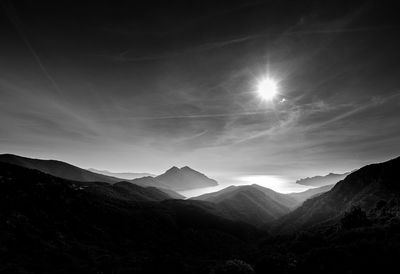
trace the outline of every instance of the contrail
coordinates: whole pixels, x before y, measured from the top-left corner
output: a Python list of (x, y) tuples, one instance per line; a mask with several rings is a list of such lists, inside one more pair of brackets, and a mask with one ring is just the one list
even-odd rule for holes
[(0, 1), (1, 4), (4, 9), (7, 16), (17, 31), (17, 32), (34, 58), (42, 72), (51, 84), (59, 96), (61, 96), (62, 92), (58, 85), (46, 68), (38, 55), (29, 41), (27, 37), (27, 36), (23, 30), (22, 26), (14, 8), (10, 5), (6, 4), (6, 1)]
[(229, 117), (245, 116), (258, 115), (270, 113), (273, 111), (271, 110), (265, 111), (246, 112), (236, 113), (228, 113), (206, 114), (184, 115), (180, 115), (158, 116), (147, 116), (129, 117), (110, 119), (105, 119), (105, 121), (112, 121), (133, 120), (157, 120), (178, 119), (195, 119), (208, 118)]

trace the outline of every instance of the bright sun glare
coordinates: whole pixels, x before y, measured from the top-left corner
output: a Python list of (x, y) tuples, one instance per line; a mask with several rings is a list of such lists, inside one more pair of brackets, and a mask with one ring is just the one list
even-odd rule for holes
[(272, 100), (277, 93), (277, 89), (278, 89), (277, 83), (273, 80), (269, 78), (262, 78), (257, 84), (257, 92), (262, 99), (267, 100)]

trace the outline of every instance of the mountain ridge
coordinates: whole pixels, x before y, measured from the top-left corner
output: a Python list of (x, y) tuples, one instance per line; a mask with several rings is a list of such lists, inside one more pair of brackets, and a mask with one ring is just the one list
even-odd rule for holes
[(56, 160), (49, 160), (30, 158), (12, 154), (0, 154), (0, 162), (8, 163), (13, 164), (27, 168), (39, 170), (45, 173), (58, 177), (71, 180), (88, 182), (91, 181), (95, 181), (111, 183), (115, 183), (123, 180), (124, 179), (104, 175), (91, 172), (87, 170), (62, 161)]
[[(99, 187), (101, 182), (109, 184), (117, 184), (121, 182), (125, 182), (126, 180), (101, 174), (98, 174), (62, 161), (54, 160), (48, 160), (31, 158), (10, 154), (0, 154), (0, 163), (6, 163), (40, 171), (53, 176), (69, 180), (80, 182), (91, 182), (93, 187), (95, 182)], [(155, 185), (138, 184), (138, 186), (145, 187), (157, 187), (158, 191), (162, 191), (166, 195), (173, 199), (182, 199), (186, 198), (170, 189), (155, 186)]]
[(100, 170), (93, 168), (88, 168), (87, 170), (91, 172), (108, 176), (119, 178), (126, 180), (130, 180), (147, 176), (154, 176), (156, 175), (152, 174), (144, 172), (139, 173), (129, 172), (113, 172), (106, 170)]
[(190, 198), (190, 200), (200, 200), (214, 203), (224, 214), (230, 218), (248, 222), (249, 223), (258, 226), (264, 226), (270, 224), (280, 217), (288, 213), (297, 205), (295, 200), (287, 195), (278, 193), (270, 189), (254, 184), (253, 185), (235, 186), (230, 186), (219, 191), (205, 194), (195, 197)]
[(385, 162), (367, 165), (350, 174), (344, 179), (340, 181), (330, 190), (314, 198), (307, 200), (297, 209), (282, 218), (276, 226), (277, 230), (292, 231), (295, 229), (303, 229), (327, 222), (334, 223), (344, 216), (345, 212), (349, 210), (354, 206), (357, 206), (368, 213), (373, 210), (378, 206), (378, 202), (383, 201), (388, 204), (392, 199), (396, 200), (400, 199), (400, 174), (398, 171), (400, 168), (400, 156)]
[(309, 199), (326, 192), (333, 188), (335, 184), (330, 184), (332, 185), (327, 185), (319, 187), (312, 188), (302, 192), (287, 193), (289, 194), (286, 194), (292, 197), (301, 203)]
[(326, 175), (321, 175), (303, 178), (296, 181), (295, 183), (297, 184), (309, 186), (319, 187), (334, 184), (343, 179), (348, 175), (355, 171), (353, 170), (354, 171), (344, 173), (342, 174), (330, 173)]

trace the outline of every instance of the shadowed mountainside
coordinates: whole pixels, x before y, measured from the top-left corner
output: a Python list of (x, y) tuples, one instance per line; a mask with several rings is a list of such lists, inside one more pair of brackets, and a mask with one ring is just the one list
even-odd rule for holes
[(222, 190), (212, 193), (205, 194), (200, 196), (191, 198), (191, 200), (201, 200), (214, 203), (219, 210), (226, 216), (233, 219), (244, 221), (257, 226), (262, 226), (271, 223), (278, 218), (290, 212), (291, 208), (295, 207), (297, 203), (296, 200), (287, 195), (278, 193), (258, 185), (249, 185), (245, 186), (231, 186)]
[(53, 160), (46, 160), (29, 158), (15, 155), (11, 154), (0, 154), (0, 162), (12, 164), (27, 168), (39, 170), (45, 173), (58, 177), (70, 180), (81, 181), (95, 181), (100, 182), (115, 183), (123, 180), (115, 177), (106, 176), (101, 174), (94, 173), (89, 171), (72, 165), (61, 161)]
[(367, 165), (349, 175), (343, 180), (337, 183), (331, 190), (312, 199), (305, 201), (303, 205), (283, 218), (277, 226), (280, 230), (290, 231), (309, 227), (328, 222), (333, 223), (337, 222), (344, 214), (354, 206), (358, 206), (364, 211), (369, 212), (377, 207), (378, 202), (383, 202), (398, 208), (400, 196), (400, 157), (383, 163)]
[(150, 186), (140, 186), (127, 181), (123, 181), (121, 182), (116, 183), (112, 186), (115, 188), (120, 188), (125, 190), (129, 192), (133, 191), (136, 192), (141, 189), (153, 190), (153, 192), (157, 192), (162, 193), (162, 195), (166, 196), (170, 199), (185, 199), (185, 197), (174, 191), (169, 189), (152, 187)]
[(157, 187), (167, 189), (170, 187), (168, 185), (163, 183), (163, 182), (158, 181), (155, 177), (147, 176), (143, 177), (134, 179), (129, 181), (133, 184), (135, 184), (141, 186), (150, 186)]
[(296, 200), (286, 194), (279, 193), (267, 188), (261, 186), (256, 184), (251, 185), (235, 186), (230, 186), (221, 190), (214, 192), (204, 194), (196, 197), (192, 197), (191, 199), (196, 200), (201, 200), (213, 202), (218, 202), (224, 199), (229, 196), (229, 193), (235, 193), (250, 189), (255, 189), (262, 192), (269, 199), (288, 208), (295, 208), (298, 204)]
[(328, 191), (334, 187), (334, 184), (330, 185), (328, 185), (320, 187), (313, 188), (302, 192), (290, 193), (288, 195), (293, 198), (301, 204), (302, 203), (308, 199), (315, 197), (318, 195), (319, 195)]

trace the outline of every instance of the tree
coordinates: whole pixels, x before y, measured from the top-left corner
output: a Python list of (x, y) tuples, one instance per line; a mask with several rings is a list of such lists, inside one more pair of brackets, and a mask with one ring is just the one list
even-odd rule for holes
[(365, 211), (363, 210), (358, 206), (353, 206), (349, 211), (345, 212), (345, 213), (341, 220), (341, 227), (345, 229), (349, 229), (366, 226), (369, 224), (369, 219), (368, 219)]

